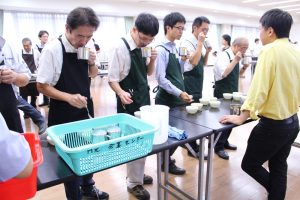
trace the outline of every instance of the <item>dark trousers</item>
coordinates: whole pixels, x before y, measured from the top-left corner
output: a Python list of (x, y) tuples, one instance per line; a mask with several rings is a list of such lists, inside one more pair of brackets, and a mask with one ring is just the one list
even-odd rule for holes
[[(273, 120), (265, 118), (262, 118), (252, 131), (248, 140), (248, 144), (242, 163), (242, 169), (259, 183), (266, 188), (269, 194), (268, 199), (271, 200), (282, 200), (285, 198), (287, 183), (287, 159), (290, 153), (291, 147), (299, 132), (299, 125), (298, 118), (295, 117), (288, 120)], [(269, 171), (262, 166), (267, 160)]]
[[(223, 150), (224, 150), (224, 146), (229, 144), (228, 139), (231, 133), (232, 129), (230, 129), (222, 131), (221, 135), (220, 135), (219, 139), (216, 144), (214, 148), (215, 152), (217, 152)], [(215, 134), (215, 140), (216, 138), (219, 133), (217, 134)]]
[(93, 174), (89, 174), (81, 177), (76, 177), (76, 179), (71, 181), (67, 182), (64, 183), (66, 196), (68, 200), (81, 200), (82, 198), (80, 187), (85, 191), (89, 191), (92, 190), (95, 183), (93, 179), (92, 180)]

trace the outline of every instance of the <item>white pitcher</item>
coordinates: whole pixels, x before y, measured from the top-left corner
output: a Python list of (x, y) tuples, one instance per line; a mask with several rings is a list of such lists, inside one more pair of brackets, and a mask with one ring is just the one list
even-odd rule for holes
[(169, 107), (164, 105), (145, 105), (147, 106), (143, 106), (140, 108), (141, 112), (141, 119), (159, 129), (155, 132), (153, 144), (161, 144), (167, 141), (168, 137), (169, 117)]

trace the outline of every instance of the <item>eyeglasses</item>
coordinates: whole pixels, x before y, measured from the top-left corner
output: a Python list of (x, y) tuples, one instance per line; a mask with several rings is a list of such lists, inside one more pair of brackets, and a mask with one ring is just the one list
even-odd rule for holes
[(148, 35), (142, 35), (141, 37), (140, 32), (138, 32), (138, 34), (139, 40), (143, 42), (143, 43), (150, 44), (153, 40), (154, 42), (154, 37), (146, 36)]
[(180, 31), (184, 31), (185, 29), (185, 27), (177, 26), (173, 26), (173, 28), (175, 28), (179, 30)]

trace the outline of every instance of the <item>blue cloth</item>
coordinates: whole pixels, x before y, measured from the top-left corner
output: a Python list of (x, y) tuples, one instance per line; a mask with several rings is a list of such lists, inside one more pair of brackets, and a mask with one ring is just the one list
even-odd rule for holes
[(169, 126), (168, 135), (170, 137), (178, 139), (178, 140), (182, 140), (187, 138), (188, 136), (184, 130), (178, 129), (175, 127)]

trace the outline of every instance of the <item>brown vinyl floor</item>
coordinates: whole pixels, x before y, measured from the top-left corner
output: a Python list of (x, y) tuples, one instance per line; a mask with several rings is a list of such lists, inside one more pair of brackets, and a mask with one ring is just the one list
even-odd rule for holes
[[(238, 146), (237, 151), (228, 151), (230, 156), (229, 161), (223, 160), (214, 154), (213, 170), (211, 190), (211, 194), (212, 200), (263, 200), (267, 199), (267, 194), (263, 187), (241, 170), (240, 166), (247, 143), (247, 139), (252, 128), (256, 122), (253, 122), (246, 125), (241, 126), (234, 129), (229, 140)], [(122, 165), (117, 167), (94, 174), (94, 178), (97, 187), (109, 193), (110, 195), (110, 200), (131, 200), (136, 199), (127, 192), (126, 185), (126, 166)], [(183, 167), (188, 171), (184, 176), (170, 176), (171, 181), (180, 188), (196, 197), (197, 185), (196, 177), (198, 170), (197, 160), (188, 156), (186, 150), (179, 147), (174, 155), (177, 165)], [(95, 116), (100, 116), (112, 114), (116, 112), (115, 98), (114, 94), (108, 85), (106, 76), (102, 78), (98, 77), (93, 80), (91, 89), (93, 96), (95, 107)], [(288, 160), (289, 169), (288, 170), (288, 186), (286, 200), (300, 200), (300, 162), (299, 158), (300, 152), (299, 148), (293, 147)], [(37, 192), (37, 195), (32, 199), (43, 200), (59, 200), (66, 199), (63, 184)], [(145, 173), (154, 177), (154, 184), (144, 187), (150, 192), (152, 200), (157, 199), (156, 178), (156, 156), (147, 157)], [(213, 75), (211, 66), (205, 69), (205, 76), (203, 96), (212, 96), (212, 87)], [(246, 93), (251, 79), (250, 70), (246, 72), (246, 78), (240, 79), (240, 90)], [(27, 131), (34, 131), (37, 129), (30, 119), (22, 120), (23, 125)], [(47, 116), (48, 109), (43, 106), (40, 110), (44, 116)], [(156, 84), (152, 76), (150, 79), (152, 89)], [(174, 199), (171, 195), (170, 200)]]

